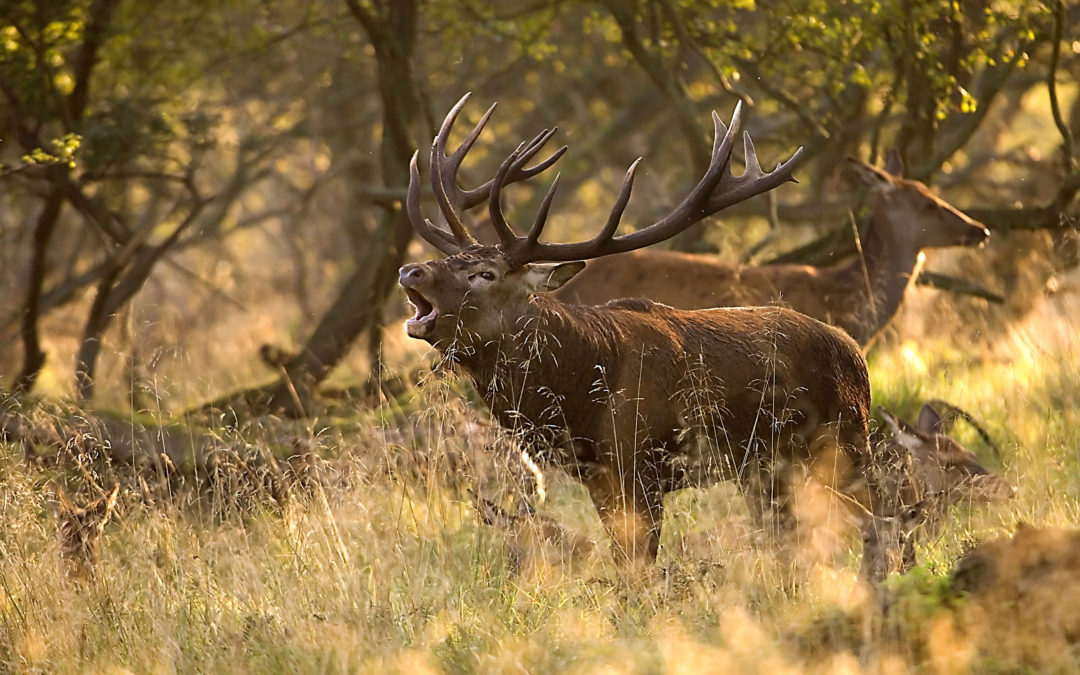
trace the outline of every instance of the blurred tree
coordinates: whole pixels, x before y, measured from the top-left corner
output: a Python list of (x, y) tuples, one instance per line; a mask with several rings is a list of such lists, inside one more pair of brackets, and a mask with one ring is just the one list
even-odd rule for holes
[[(402, 263), (413, 231), (403, 211), (401, 198), (380, 201), (381, 216), (366, 245), (363, 257), (330, 308), (320, 320), (301, 351), (283, 364), (284, 375), (271, 394), (270, 407), (298, 415), (308, 410), (312, 391), (341, 359), (357, 336), (367, 330), (372, 337), (372, 352), (377, 357), (382, 325), (382, 308), (396, 279), (396, 271)], [(419, 4), (417, 0), (389, 0), (366, 3), (356, 0), (346, 0), (346, 6), (363, 28), (373, 49), (377, 65), (378, 91), (383, 110), (380, 165), (383, 182), (388, 192), (402, 194), (408, 182), (408, 160), (416, 148), (412, 130), (420, 115), (420, 89), (412, 64), (417, 37)]]
[[(196, 4), (177, 8), (134, 0), (73, 0), (65, 2), (6, 2), (5, 21), (0, 31), (0, 87), (8, 112), (1, 119), (5, 137), (14, 138), (22, 154), (40, 158), (49, 138), (82, 139), (76, 161), (44, 161), (8, 177), (8, 188), (40, 202), (31, 240), (31, 254), (20, 318), (24, 365), (14, 385), (16, 391), (31, 390), (45, 362), (38, 326), (44, 311), (90, 283), (95, 287), (76, 358), (76, 395), (87, 400), (93, 393), (95, 367), (104, 332), (119, 309), (140, 289), (157, 263), (186, 237), (200, 238), (216, 232), (241, 194), (267, 175), (267, 164), (280, 149), (264, 134), (245, 134), (234, 147), (222, 148), (217, 141), (223, 114), (213, 88), (201, 80), (223, 54), (218, 40), (225, 15)], [(68, 269), (55, 269), (58, 258), (68, 260)], [(51, 279), (59, 293), (46, 293), (45, 286)]]

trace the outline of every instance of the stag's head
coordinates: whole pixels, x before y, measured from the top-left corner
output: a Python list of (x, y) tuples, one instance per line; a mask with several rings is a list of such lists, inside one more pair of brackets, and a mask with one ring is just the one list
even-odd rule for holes
[(404, 265), (399, 272), (399, 282), (416, 314), (405, 322), (407, 334), (411, 337), (425, 340), (435, 345), (468, 337), (473, 341), (487, 342), (516, 331), (520, 317), (527, 315), (528, 306), (535, 295), (557, 289), (586, 266), (581, 260), (559, 263), (526, 263), (516, 268), (511, 267), (506, 255), (496, 246), (471, 245), (446, 258)]
[(863, 184), (873, 192), (872, 206), (876, 218), (913, 249), (955, 246), (980, 246), (989, 238), (990, 232), (983, 224), (971, 218), (936, 195), (922, 182), (903, 178), (903, 163), (895, 149), (888, 154), (885, 170), (850, 157), (849, 162)]
[[(441, 228), (422, 216), (420, 204), (420, 178), (416, 153), (411, 160), (407, 210), (414, 229), (428, 242), (448, 255), (445, 259), (404, 265), (398, 278), (416, 312), (405, 324), (409, 335), (440, 346), (452, 341), (487, 342), (518, 331), (535, 295), (556, 290), (584, 268), (587, 259), (633, 250), (663, 241), (713, 213), (793, 179), (791, 173), (801, 154), (801, 149), (770, 173), (761, 170), (750, 136), (744, 133), (745, 172), (736, 178), (728, 168), (741, 118), (741, 105), (737, 106), (729, 128), (713, 112), (714, 140), (710, 167), (692, 191), (666, 216), (627, 235), (615, 236), (628, 201), (639, 160), (630, 165), (605, 226), (592, 240), (572, 243), (551, 243), (540, 240), (559, 180), (555, 176), (526, 235), (521, 236), (506, 219), (500, 195), (504, 186), (533, 177), (554, 164), (566, 150), (565, 146), (533, 166), (527, 166), (557, 131), (546, 129), (530, 141), (522, 144), (504, 160), (492, 180), (472, 189), (461, 188), (456, 178), (460, 165), (496, 108), (492, 105), (453, 153), (447, 154), (447, 140), (457, 116), (468, 98), (466, 94), (449, 112), (432, 145), (430, 166), (432, 192), (449, 229)], [(486, 202), (490, 219), (500, 243), (495, 246), (480, 245), (463, 224), (462, 213)]]

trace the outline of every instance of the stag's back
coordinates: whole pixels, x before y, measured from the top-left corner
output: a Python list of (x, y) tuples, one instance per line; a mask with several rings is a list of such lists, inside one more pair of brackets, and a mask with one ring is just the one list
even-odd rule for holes
[[(606, 415), (595, 415), (595, 404), (605, 396), (614, 396), (640, 420), (642, 431), (663, 442), (673, 429), (699, 426), (711, 434), (711, 444), (731, 451), (737, 461), (766, 447), (801, 460), (814, 453), (813, 443), (826, 435), (849, 446), (862, 458), (867, 448), (870, 390), (865, 362), (856, 343), (840, 330), (793, 311), (779, 307), (682, 310), (646, 300), (620, 300), (600, 306), (572, 306), (544, 297), (539, 304), (545, 309), (546, 323), (557, 322), (562, 358), (549, 363), (550, 373), (535, 372), (537, 382), (562, 383), (567, 419), (591, 418), (591, 424), (605, 424)], [(596, 364), (592, 371), (570, 367), (582, 353), (590, 354), (582, 363)], [(593, 435), (592, 429), (571, 429), (575, 435)], [(577, 416), (575, 412), (593, 409), (590, 415)]]

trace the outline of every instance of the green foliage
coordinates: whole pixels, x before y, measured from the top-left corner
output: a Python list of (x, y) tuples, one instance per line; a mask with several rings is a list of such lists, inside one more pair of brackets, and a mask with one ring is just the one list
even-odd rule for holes
[(1004, 60), (1023, 59), (1023, 45), (1033, 38), (1033, 27), (1046, 18), (1047, 8), (1040, 3), (995, 3), (969, 15), (953, 0), (919, 0), (912, 2), (869, 0), (830, 2), (823, 0), (764, 0), (753, 10), (770, 20), (757, 20), (744, 8), (730, 7), (726, 13), (688, 3), (686, 21), (694, 40), (705, 46), (714, 63), (752, 63), (756, 72), (770, 73), (773, 85), (801, 100), (813, 90), (823, 90), (837, 97), (847, 87), (854, 85), (874, 92), (878, 98), (893, 96), (902, 103), (904, 85), (916, 85), (910, 79), (914, 72), (929, 85), (937, 118), (942, 118), (952, 111), (972, 112), (974, 103), (962, 87), (975, 71)]
[(82, 138), (79, 134), (69, 133), (61, 137), (50, 140), (50, 151), (40, 147), (36, 147), (21, 157), (21, 163), (9, 166), (0, 163), (0, 177), (35, 167), (59, 164), (71, 169), (76, 169), (76, 157), (82, 142)]
[(61, 114), (62, 96), (70, 93), (74, 85), (73, 66), (74, 48), (84, 36), (88, 2), (51, 2), (44, 5), (36, 2), (14, 1), (5, 3), (6, 25), (0, 28), (0, 76), (7, 85), (19, 93), (21, 103), (29, 111), (47, 110), (54, 115)]

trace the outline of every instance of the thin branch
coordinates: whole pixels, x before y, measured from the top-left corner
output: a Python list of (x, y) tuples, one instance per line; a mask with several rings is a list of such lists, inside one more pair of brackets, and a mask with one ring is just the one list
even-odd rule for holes
[(669, 22), (672, 26), (681, 44), (689, 48), (690, 52), (698, 56), (712, 74), (723, 89), (744, 102), (747, 106), (753, 106), (754, 102), (749, 93), (738, 88), (723, 74), (713, 61), (706, 53), (698, 41), (691, 35), (678, 11), (672, 4), (670, 0), (658, 0)]
[(1051, 59), (1048, 70), (1047, 79), (1047, 86), (1053, 119), (1062, 137), (1062, 148), (1063, 162), (1066, 172), (1072, 171), (1076, 165), (1076, 161), (1074, 157), (1074, 142), (1071, 130), (1062, 115), (1057, 91), (1056, 76), (1060, 58), (1060, 45), (1063, 38), (1063, 27), (1065, 15), (1064, 0), (1057, 0), (1054, 9), (1054, 18)]
[(99, 0), (91, 7), (85, 31), (85, 38), (78, 50), (74, 60), (73, 75), (74, 85), (68, 100), (67, 113), (72, 124), (81, 122), (89, 97), (91, 75), (97, 62), (99, 52), (105, 40), (107, 31), (111, 22), (113, 11), (120, 2), (116, 0)]
[(1003, 296), (988, 290), (972, 281), (939, 273), (923, 270), (917, 279), (917, 284), (931, 287), (953, 293), (981, 298), (995, 304), (1003, 304), (1005, 300)]

